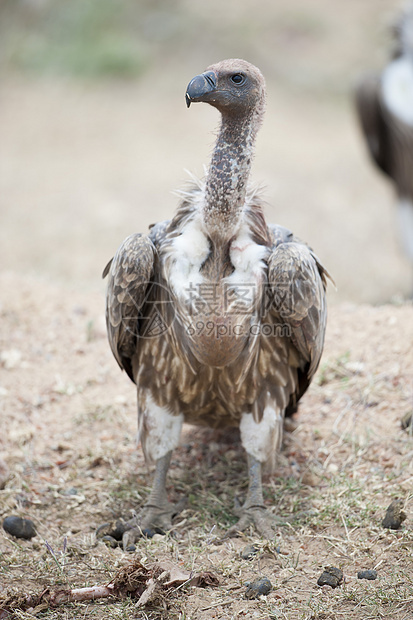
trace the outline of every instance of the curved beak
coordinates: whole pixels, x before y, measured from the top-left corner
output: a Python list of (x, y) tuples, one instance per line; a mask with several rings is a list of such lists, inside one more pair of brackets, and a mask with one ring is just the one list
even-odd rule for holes
[(216, 87), (216, 74), (212, 71), (207, 71), (193, 78), (188, 85), (185, 96), (188, 109), (192, 102), (197, 102), (208, 101), (208, 95), (214, 91)]

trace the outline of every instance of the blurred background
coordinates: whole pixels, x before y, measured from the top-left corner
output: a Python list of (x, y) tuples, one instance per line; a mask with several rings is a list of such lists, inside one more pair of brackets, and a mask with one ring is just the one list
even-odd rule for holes
[(172, 215), (178, 200), (172, 191), (185, 185), (187, 170), (200, 176), (209, 159), (218, 118), (217, 112), (204, 104), (186, 109), (184, 95), (187, 82), (210, 64), (227, 57), (242, 57), (259, 66), (267, 79), (268, 97), (267, 115), (258, 140), (252, 180), (265, 186), (268, 220), (285, 225), (310, 243), (336, 280), (338, 292), (330, 291), (330, 303), (346, 301), (380, 303), (400, 299), (411, 292), (413, 273), (398, 243), (394, 191), (369, 162), (353, 109), (352, 90), (359, 75), (383, 67), (392, 51), (391, 27), (402, 5), (395, 0), (226, 0), (0, 0), (0, 268), (91, 290), (103, 290), (101, 271), (124, 237)]

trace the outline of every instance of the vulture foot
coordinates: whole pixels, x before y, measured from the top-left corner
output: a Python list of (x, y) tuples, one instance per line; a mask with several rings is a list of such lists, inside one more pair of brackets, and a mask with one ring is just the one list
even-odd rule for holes
[(122, 540), (123, 549), (126, 550), (143, 536), (151, 537), (157, 533), (163, 534), (172, 529), (172, 518), (183, 510), (187, 502), (186, 497), (175, 505), (168, 501), (165, 484), (167, 472), (170, 462), (172, 451), (160, 458), (156, 461), (154, 478), (151, 492), (146, 503), (139, 514), (128, 521), (118, 520), (114, 525), (110, 523), (105, 524), (98, 528), (96, 534), (98, 538), (102, 538), (106, 537), (117, 540)]
[(167, 473), (171, 459), (172, 450), (156, 461), (154, 478), (152, 489), (146, 504), (139, 515), (127, 523), (127, 530), (123, 533), (122, 540), (123, 547), (125, 550), (139, 538), (145, 535), (150, 537), (157, 533), (164, 533), (172, 529), (172, 518), (177, 514), (182, 511), (186, 503), (186, 499), (181, 500), (178, 504), (174, 505), (168, 501), (165, 485)]
[(248, 463), (249, 485), (246, 500), (243, 506), (241, 507), (237, 499), (234, 511), (236, 515), (240, 517), (239, 522), (228, 530), (227, 536), (234, 536), (239, 532), (245, 530), (248, 526), (253, 525), (259, 534), (265, 538), (270, 540), (274, 538), (276, 531), (276, 519), (269, 510), (265, 507), (264, 502), (262, 489), (261, 470), (262, 469), (261, 462), (248, 453)]
[(265, 506), (249, 506), (251, 507), (242, 508), (236, 511), (241, 516), (238, 522), (228, 530), (227, 535), (229, 537), (234, 536), (243, 531), (252, 525), (262, 537), (268, 540), (273, 540), (276, 534), (276, 520), (274, 516)]
[(183, 510), (186, 504), (186, 498), (175, 504), (165, 501), (160, 505), (146, 504), (142, 509), (141, 513), (126, 523), (125, 524), (126, 529), (122, 536), (122, 543), (124, 550), (127, 550), (128, 546), (134, 543), (143, 536), (152, 537), (155, 533), (164, 534), (172, 529), (172, 519)]

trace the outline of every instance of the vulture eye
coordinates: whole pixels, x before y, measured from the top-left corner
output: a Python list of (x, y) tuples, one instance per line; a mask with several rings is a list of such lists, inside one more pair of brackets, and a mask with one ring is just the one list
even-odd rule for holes
[(239, 73), (234, 73), (236, 74), (231, 75), (231, 81), (238, 86), (245, 84), (246, 78), (243, 74)]

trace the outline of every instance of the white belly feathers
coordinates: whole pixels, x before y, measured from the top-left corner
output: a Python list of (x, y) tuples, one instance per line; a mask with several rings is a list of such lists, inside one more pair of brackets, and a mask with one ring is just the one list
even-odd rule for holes
[(382, 81), (382, 92), (384, 101), (391, 112), (401, 120), (407, 124), (413, 127), (413, 61), (402, 56), (393, 61), (383, 72)]

